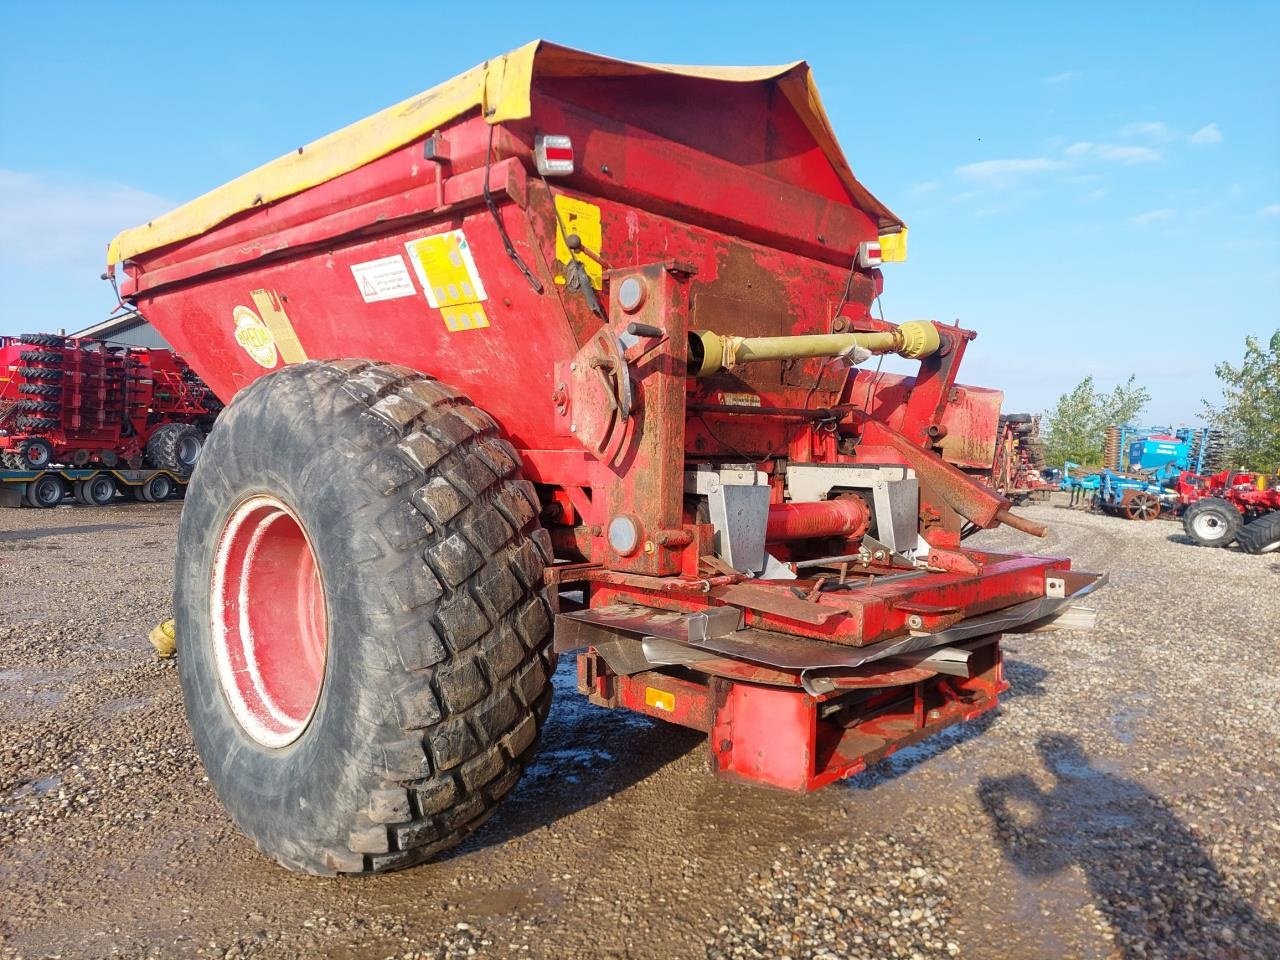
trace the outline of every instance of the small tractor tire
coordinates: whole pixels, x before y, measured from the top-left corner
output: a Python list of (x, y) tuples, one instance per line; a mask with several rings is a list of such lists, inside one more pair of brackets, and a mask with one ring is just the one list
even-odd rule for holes
[(552, 554), (533, 486), (521, 477), (518, 456), (491, 418), (453, 389), (404, 367), (346, 360), (292, 364), (245, 387), (216, 424), (187, 493), (179, 530), (175, 594), (180, 679), (194, 741), (213, 787), (235, 820), (263, 852), (291, 869), (318, 874), (371, 874), (415, 865), (460, 842), (480, 825), (513, 788), (533, 753), (552, 695), (551, 620), (541, 581)]
[(53, 401), (24, 399), (19, 401), (15, 404), (15, 410), (26, 413), (58, 413), (61, 409), (61, 404)]
[(27, 483), (24, 499), (28, 506), (43, 508), (49, 508), (57, 506), (63, 499), (66, 493), (66, 486), (60, 477), (52, 473), (44, 473)]
[(1182, 513), (1182, 522), (1187, 536), (1199, 545), (1209, 547), (1226, 547), (1236, 538), (1243, 526), (1243, 520), (1238, 510), (1228, 501), (1214, 497), (1195, 501)]
[(23, 394), (56, 398), (61, 396), (61, 387), (54, 385), (38, 383), (24, 383), (19, 385), (19, 392)]
[(1243, 526), (1236, 535), (1236, 543), (1244, 553), (1259, 554), (1267, 553), (1280, 549), (1280, 509), (1259, 516)]
[(63, 347), (66, 342), (66, 338), (62, 335), (43, 333), (21, 335), (18, 339), (22, 343), (35, 346)]
[(30, 380), (58, 380), (62, 379), (63, 371), (58, 369), (41, 367), (33, 367), (19, 366), (16, 371), (24, 378)]
[(146, 447), (146, 460), (153, 468), (164, 469), (183, 477), (191, 476), (205, 443), (205, 436), (196, 426), (182, 423), (166, 423), (157, 428), (148, 440)]
[(17, 458), (20, 464), (19, 469), (30, 470), (42, 470), (49, 466), (53, 458), (53, 447), (48, 441), (38, 438), (30, 438), (20, 442), (17, 452)]
[(54, 364), (61, 363), (65, 357), (61, 351), (33, 350), (20, 352), (19, 359), (25, 363)]
[(55, 429), (59, 423), (58, 419), (46, 417), (24, 416), (17, 417), (16, 422), (18, 427), (25, 430), (34, 431), (42, 431)]
[(23, 470), (25, 468), (17, 453), (13, 451), (5, 450), (0, 452), (0, 468), (11, 470)]

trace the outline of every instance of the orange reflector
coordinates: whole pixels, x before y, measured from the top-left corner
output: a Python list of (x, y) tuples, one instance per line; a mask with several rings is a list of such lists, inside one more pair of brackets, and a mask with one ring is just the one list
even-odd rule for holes
[(650, 687), (646, 687), (645, 698), (646, 705), (665, 712), (673, 712), (675, 705), (675, 695), (671, 693)]

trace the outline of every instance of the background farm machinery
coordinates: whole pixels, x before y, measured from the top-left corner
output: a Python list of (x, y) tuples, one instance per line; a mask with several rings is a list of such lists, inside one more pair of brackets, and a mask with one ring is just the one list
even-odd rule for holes
[(82, 470), (91, 466), (164, 469), (181, 476), (190, 474), (207, 433), (222, 404), (182, 359), (167, 349), (114, 346), (103, 341), (69, 338), (54, 334), (31, 334), (16, 338), (0, 337), (0, 467), (13, 471), (42, 470), (57, 464)]
[(1249, 471), (1223, 471), (1207, 477), (1184, 472), (1175, 483), (1184, 527), (1188, 536), (1199, 545), (1224, 547), (1235, 541), (1244, 552), (1263, 553), (1280, 548), (1280, 477)]
[(1202, 546), (1226, 546), (1236, 541), (1245, 552), (1265, 552), (1280, 546), (1280, 492), (1276, 478), (1252, 471), (1222, 470), (1209, 474), (1204, 471), (1223, 461), (1221, 437), (1208, 429), (1155, 430), (1126, 427), (1110, 427), (1104, 445), (1107, 466), (1100, 470), (1081, 473), (1078, 464), (1066, 462), (1060, 488), (1071, 493), (1071, 506), (1082, 506), (1134, 520), (1181, 517), (1187, 536)]
[(1013, 413), (1000, 415), (997, 428), (997, 439), (990, 482), (992, 487), (1015, 503), (1046, 499), (1057, 486), (1044, 477), (1047, 466), (1044, 441), (1040, 434), (1040, 414)]

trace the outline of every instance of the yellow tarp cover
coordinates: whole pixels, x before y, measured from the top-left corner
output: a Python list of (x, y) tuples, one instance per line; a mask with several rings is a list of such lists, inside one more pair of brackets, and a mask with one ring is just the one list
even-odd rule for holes
[(776, 81), (846, 183), (859, 205), (879, 221), (880, 233), (891, 234), (902, 228), (902, 222), (855, 179), (823, 109), (809, 66), (802, 61), (773, 67), (704, 67), (633, 63), (591, 54), (538, 40), (491, 60), (429, 90), (346, 127), (249, 172), (145, 224), (122, 232), (108, 246), (107, 265), (199, 235), (242, 211), (285, 198), (349, 172), (422, 137), (478, 106), (491, 124), (527, 118), (531, 112), (531, 90), (536, 77), (637, 77), (659, 73), (737, 82)]

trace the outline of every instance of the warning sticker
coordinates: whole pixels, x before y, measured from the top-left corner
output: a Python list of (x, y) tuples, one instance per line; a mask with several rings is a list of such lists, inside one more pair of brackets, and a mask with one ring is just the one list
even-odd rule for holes
[[(567, 265), (575, 256), (568, 248), (564, 230), (577, 235), (585, 249), (599, 252), (602, 248), (601, 210), (596, 205), (561, 194), (556, 194), (554, 201), (557, 214), (556, 258), (559, 263)], [(602, 290), (603, 268), (598, 261), (586, 256), (575, 255), (583, 266), (595, 290)], [(558, 284), (566, 284), (565, 276), (561, 274), (555, 278)]]
[(447, 329), (452, 332), (490, 327), (489, 319), (480, 303), (488, 298), (462, 229), (409, 241), (405, 246), (431, 307), (439, 309)]
[(406, 245), (412, 263), (424, 288), (429, 304), (436, 308), (451, 305), (480, 302), (488, 298), (478, 273), (466, 237), (461, 229), (410, 241)]
[(369, 303), (414, 296), (416, 291), (403, 258), (399, 254), (375, 260), (351, 265), (351, 271), (364, 302)]

